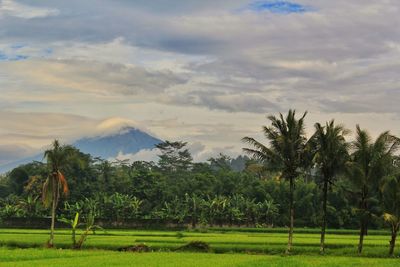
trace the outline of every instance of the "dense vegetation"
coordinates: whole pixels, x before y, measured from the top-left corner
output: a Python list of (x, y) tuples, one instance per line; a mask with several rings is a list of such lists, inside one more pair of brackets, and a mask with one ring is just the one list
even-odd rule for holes
[[(362, 252), (364, 237), (370, 228), (379, 229), (390, 227), (392, 237), (390, 251), (392, 255), (400, 224), (400, 175), (396, 151), (400, 141), (388, 132), (384, 132), (374, 141), (365, 130), (357, 126), (353, 143), (346, 140), (349, 133), (343, 126), (330, 122), (324, 126), (316, 123), (314, 135), (307, 139), (304, 129), (305, 114), (298, 120), (294, 111), (289, 111), (287, 116), (269, 117), (270, 125), (263, 128), (267, 141), (258, 141), (250, 137), (243, 138), (252, 147), (245, 149), (250, 157), (243, 156), (233, 159), (223, 155), (201, 163), (194, 162), (184, 142), (165, 142), (157, 146), (160, 152), (159, 162), (134, 162), (118, 161), (112, 162), (85, 154), (70, 146), (62, 146), (55, 142), (52, 149), (45, 152), (47, 163), (35, 162), (16, 168), (0, 179), (0, 216), (3, 220), (10, 218), (39, 218), (46, 217), (72, 219), (79, 212), (83, 221), (93, 217), (116, 223), (128, 220), (157, 220), (165, 223), (176, 222), (194, 227), (224, 226), (290, 227), (287, 251), (291, 250), (293, 239), (293, 227), (322, 227), (320, 251), (324, 252), (325, 228), (360, 228), (358, 253)], [(54, 241), (51, 235), (49, 246)]]

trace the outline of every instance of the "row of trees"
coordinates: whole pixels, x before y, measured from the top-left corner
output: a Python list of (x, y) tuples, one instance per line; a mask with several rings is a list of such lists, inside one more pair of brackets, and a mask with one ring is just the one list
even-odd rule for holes
[[(60, 198), (61, 202), (57, 210), (57, 215), (66, 215), (65, 205), (86, 207), (86, 211), (79, 212), (84, 215), (89, 207), (97, 203), (100, 210), (98, 218), (116, 218), (113, 214), (118, 211), (122, 220), (133, 218), (130, 210), (122, 208), (129, 205), (130, 200), (140, 203), (139, 219), (155, 219), (166, 218), (173, 219), (173, 215), (156, 216), (166, 205), (175, 206), (179, 203), (185, 203), (188, 196), (198, 198), (202, 204), (206, 205), (216, 198), (233, 199), (237, 199), (244, 202), (239, 206), (268, 202), (279, 203), (278, 208), (279, 215), (274, 221), (274, 226), (286, 226), (287, 217), (285, 212), (288, 206), (289, 185), (286, 181), (277, 179), (278, 175), (261, 170), (261, 165), (249, 163), (244, 171), (233, 171), (224, 157), (219, 157), (201, 168), (197, 167), (186, 174), (177, 173), (172, 176), (166, 176), (158, 170), (154, 170), (151, 164), (137, 163), (127, 166), (123, 164), (112, 164), (111, 171), (107, 188), (118, 188), (121, 181), (117, 179), (125, 173), (122, 169), (130, 170), (131, 174), (129, 182), (124, 182), (125, 187), (117, 190), (91, 191), (82, 190), (86, 183), (84, 176), (77, 185), (74, 177), (82, 171), (65, 171), (68, 178), (70, 191), (67, 198)], [(37, 176), (32, 176), (20, 195), (10, 194), (0, 199), (0, 218), (10, 218), (14, 217), (29, 218), (45, 217), (49, 215), (42, 205), (40, 195), (41, 189), (40, 185), (45, 181)], [(320, 212), (321, 194), (317, 184), (309, 175), (298, 179), (295, 190), (295, 209), (298, 213), (297, 220), (297, 225), (303, 227), (316, 227), (320, 219)], [(344, 197), (347, 185), (345, 180), (339, 180), (335, 187), (329, 192), (328, 213), (330, 227), (339, 228), (352, 228), (357, 227), (350, 200)], [(19, 168), (12, 172), (9, 178), (17, 178), (16, 174), (25, 174), (24, 170), (38, 173), (45, 172), (46, 166), (37, 163), (33, 163)], [(95, 188), (103, 188), (103, 183), (101, 177), (90, 184)], [(184, 208), (178, 217), (187, 219)], [(373, 224), (375, 228), (381, 227), (379, 220), (375, 220)], [(99, 165), (89, 166), (96, 173)], [(208, 224), (210, 220), (204, 218), (201, 222)], [(20, 187), (10, 183), (9, 187), (14, 188)], [(266, 223), (260, 220), (256, 220), (260, 225)], [(255, 225), (247, 220), (244, 224)], [(179, 180), (179, 188), (175, 185)]]
[[(288, 253), (292, 247), (295, 212), (297, 225), (310, 227), (321, 226), (321, 253), (325, 248), (325, 230), (327, 226), (346, 228), (360, 227), (359, 253), (362, 252), (363, 239), (370, 227), (378, 228), (383, 226), (382, 218), (391, 226), (392, 238), (390, 252), (393, 253), (399, 226), (399, 168), (396, 153), (400, 141), (388, 132), (384, 132), (374, 141), (365, 130), (357, 126), (355, 140), (351, 142), (346, 141), (349, 131), (332, 121), (325, 125), (315, 124), (315, 134), (307, 139), (304, 128), (305, 113), (297, 119), (295, 111), (290, 110), (287, 116), (269, 116), (270, 125), (262, 127), (268, 143), (264, 144), (250, 137), (242, 139), (252, 147), (244, 149), (252, 158), (241, 156), (234, 160), (222, 155), (202, 163), (194, 163), (184, 142), (165, 142), (159, 145), (160, 157), (158, 162), (138, 162), (130, 163), (123, 161), (111, 162), (91, 157), (70, 146), (60, 145), (56, 140), (52, 148), (44, 153), (48, 164), (37, 162), (18, 167), (0, 180), (0, 204), (3, 208), (0, 216), (7, 217), (17, 216), (26, 217), (36, 209), (36, 216), (48, 215), (44, 209), (34, 205), (40, 195), (52, 218), (49, 246), (53, 246), (54, 226), (57, 214), (72, 218), (75, 211), (85, 215), (85, 209), (95, 209), (97, 217), (111, 217), (117, 220), (133, 218), (147, 219), (151, 218), (189, 221), (195, 226), (199, 224), (255, 224), (283, 226), (289, 226)], [(268, 205), (272, 205), (277, 215), (263, 216)], [(16, 204), (29, 201), (30, 205)]]
[(339, 174), (343, 173), (349, 181), (351, 186), (348, 190), (358, 203), (357, 210), (360, 222), (360, 231), (358, 253), (362, 253), (364, 236), (366, 235), (372, 217), (378, 213), (378, 209), (382, 209), (383, 217), (390, 225), (392, 236), (390, 243), (390, 255), (393, 255), (396, 239), (400, 224), (400, 209), (399, 205), (400, 189), (399, 184), (400, 180), (398, 158), (395, 154), (399, 147), (400, 140), (388, 132), (384, 132), (374, 141), (367, 131), (357, 126), (355, 140), (349, 144), (344, 137), (350, 132), (341, 125), (336, 125), (333, 120), (323, 126), (319, 123), (315, 124), (315, 132), (308, 140), (305, 134), (304, 122), (305, 112), (298, 120), (294, 110), (290, 110), (285, 118), (281, 113), (279, 117), (269, 116), (271, 125), (262, 127), (269, 144), (265, 145), (251, 137), (246, 137), (242, 140), (253, 146), (244, 150), (261, 161), (279, 171), (282, 178), (287, 180), (290, 184), (289, 197), (289, 211), (290, 217), (287, 253), (292, 249), (294, 218), (294, 195), (295, 181), (301, 174), (310, 170), (317, 172), (322, 189), (321, 253), (325, 248), (325, 232), (327, 221), (327, 205), (329, 188), (334, 185)]
[[(143, 208), (143, 201), (134, 196), (117, 193), (110, 195), (98, 195), (93, 198), (85, 198), (74, 203), (66, 201), (59, 208), (58, 216), (62, 218), (73, 218), (77, 212), (84, 218), (89, 214), (93, 216), (117, 223), (133, 220), (155, 220), (163, 222), (171, 222), (181, 224), (190, 224), (195, 229), (198, 225), (207, 226), (228, 226), (240, 226), (244, 225), (249, 226), (267, 226), (272, 227), (276, 221), (281, 222), (278, 217), (279, 207), (272, 199), (261, 202), (257, 202), (253, 199), (247, 199), (242, 195), (209, 197), (205, 198), (195, 195), (185, 195), (184, 199), (176, 198), (168, 202), (164, 202), (161, 206), (149, 211)], [(0, 215), (4, 218), (38, 218), (46, 216), (46, 210), (41, 204), (39, 199), (34, 199), (30, 196), (25, 199), (13, 197), (5, 200), (1, 203), (2, 211)]]

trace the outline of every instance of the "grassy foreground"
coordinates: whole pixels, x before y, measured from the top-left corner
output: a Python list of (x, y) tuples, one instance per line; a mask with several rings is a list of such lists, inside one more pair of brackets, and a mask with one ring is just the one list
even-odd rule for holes
[[(215, 229), (204, 233), (185, 231), (181, 232), (171, 231), (149, 231), (127, 230), (112, 230), (105, 232), (99, 232), (95, 235), (90, 235), (83, 248), (87, 249), (116, 250), (142, 243), (150, 246), (153, 251), (172, 251), (191, 241), (203, 241), (209, 244), (213, 253), (243, 253), (281, 255), (286, 248), (287, 234), (279, 229), (265, 232), (257, 231), (219, 231)], [(0, 246), (23, 248), (42, 248), (48, 238), (48, 230), (12, 229), (0, 229)], [(327, 246), (326, 255), (331, 256), (357, 256), (356, 249), (358, 241), (358, 237), (355, 232), (341, 232), (331, 231), (327, 236), (326, 242)], [(295, 233), (293, 255), (319, 255), (319, 233), (311, 231), (299, 231)], [(375, 232), (371, 231), (365, 240), (363, 256), (370, 257), (388, 257), (389, 234), (379, 231)], [(56, 248), (71, 248), (70, 230), (57, 230), (55, 240)], [(400, 255), (397, 248), (394, 255)]]
[(83, 266), (163, 266), (189, 266), (204, 267), (215, 266), (277, 266), (293, 267), (303, 266), (307, 267), (322, 266), (361, 266), (366, 267), (371, 266), (398, 266), (400, 259), (383, 259), (331, 256), (276, 256), (237, 254), (219, 254), (156, 252), (146, 253), (140, 253), (118, 252), (95, 250), (78, 251), (53, 249), (14, 249), (0, 248), (0, 266), (13, 266), (18, 267), (29, 266), (72, 266), (76, 267)]

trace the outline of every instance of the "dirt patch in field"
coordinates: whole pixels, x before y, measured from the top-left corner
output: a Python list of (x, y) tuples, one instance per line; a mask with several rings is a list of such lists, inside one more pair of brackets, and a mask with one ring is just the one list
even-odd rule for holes
[(140, 253), (145, 252), (150, 252), (151, 250), (151, 248), (145, 244), (138, 244), (136, 245), (127, 247), (119, 249), (119, 251), (132, 252), (136, 252)]

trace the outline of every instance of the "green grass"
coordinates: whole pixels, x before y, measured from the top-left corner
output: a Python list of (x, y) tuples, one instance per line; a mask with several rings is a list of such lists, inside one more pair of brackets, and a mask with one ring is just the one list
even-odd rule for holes
[(251, 266), (277, 266), (294, 267), (303, 266), (307, 267), (322, 266), (361, 266), (366, 267), (371, 266), (398, 266), (400, 260), (396, 259), (381, 259), (334, 256), (291, 256), (285, 257), (281, 256), (261, 255), (235, 254), (220, 254), (157, 252), (151, 253), (140, 253), (118, 252), (95, 250), (76, 251), (68, 250), (46, 249), (12, 249), (0, 248), (0, 266), (30, 267), (33, 266), (61, 266), (66, 267), (71, 266), (75, 267), (86, 266), (163, 266), (167, 267), (171, 266), (194, 266), (198, 267), (221, 266), (236, 266), (240, 267)]
[[(203, 241), (209, 244), (213, 253), (244, 253), (282, 255), (286, 247), (287, 239), (287, 233), (283, 233), (281, 229), (269, 229), (263, 232), (257, 231), (224, 231), (220, 229), (213, 229), (204, 233), (193, 231), (149, 231), (127, 230), (112, 230), (105, 232), (99, 232), (95, 235), (90, 235), (83, 249), (117, 250), (140, 243), (144, 243), (151, 247), (153, 251), (173, 251), (191, 241)], [(0, 246), (23, 248), (42, 248), (48, 239), (48, 230), (0, 229)], [(351, 231), (342, 231), (336, 232), (331, 230), (326, 238), (326, 256), (357, 256), (356, 249), (358, 242), (358, 236)], [(296, 228), (294, 239), (293, 255), (308, 255), (312, 256), (319, 255), (319, 241), (320, 237), (316, 230), (303, 231)], [(365, 238), (363, 257), (369, 257), (382, 258), (388, 255), (389, 234), (382, 231), (377, 231)], [(66, 249), (71, 247), (71, 239), (70, 230), (56, 230), (55, 243), (57, 247)], [(397, 256), (400, 251), (396, 250)]]

